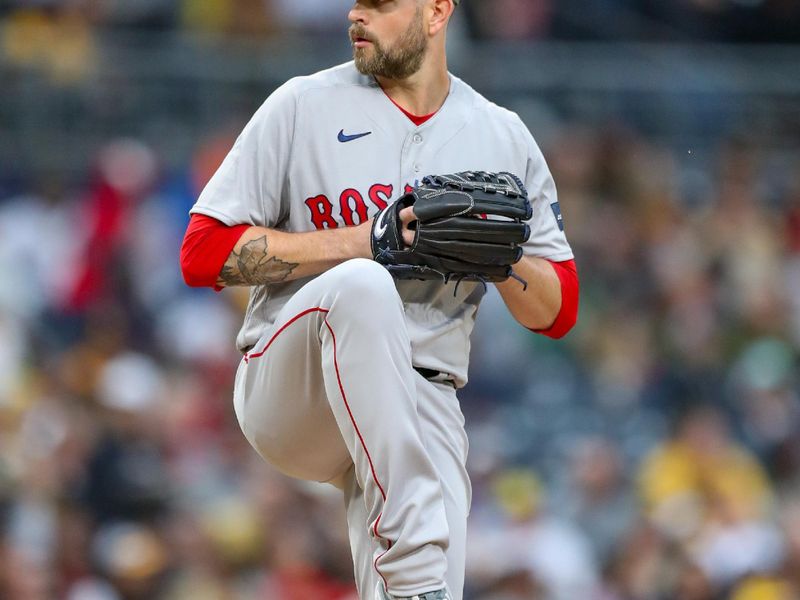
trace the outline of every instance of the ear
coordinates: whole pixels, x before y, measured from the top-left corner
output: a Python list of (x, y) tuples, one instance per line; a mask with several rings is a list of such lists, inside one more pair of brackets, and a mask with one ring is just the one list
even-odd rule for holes
[(430, 0), (429, 5), (429, 9), (431, 13), (429, 24), (429, 32), (431, 36), (435, 36), (445, 28), (455, 8), (454, 0)]

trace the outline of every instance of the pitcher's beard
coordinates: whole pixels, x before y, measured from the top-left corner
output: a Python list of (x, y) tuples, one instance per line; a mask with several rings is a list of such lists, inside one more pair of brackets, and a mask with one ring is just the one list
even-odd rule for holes
[[(428, 41), (423, 30), (422, 9), (418, 8), (414, 18), (408, 28), (400, 37), (394, 47), (385, 50), (378, 41), (370, 38), (371, 45), (364, 48), (354, 48), (355, 67), (364, 75), (379, 76), (390, 79), (398, 80), (407, 78), (420, 70), (426, 52)], [(356, 25), (351, 30), (358, 37), (359, 29)]]

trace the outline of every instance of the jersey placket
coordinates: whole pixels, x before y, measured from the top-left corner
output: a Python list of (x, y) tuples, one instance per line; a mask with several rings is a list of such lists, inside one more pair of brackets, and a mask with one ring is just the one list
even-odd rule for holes
[(404, 140), (401, 158), (401, 175), (403, 182), (407, 182), (411, 185), (416, 185), (427, 173), (424, 172), (425, 166), (425, 135), (416, 128), (407, 134)]

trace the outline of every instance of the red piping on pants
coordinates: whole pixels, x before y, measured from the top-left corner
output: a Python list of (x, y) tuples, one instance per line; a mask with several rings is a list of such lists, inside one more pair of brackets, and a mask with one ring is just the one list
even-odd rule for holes
[[(326, 317), (324, 322), (332, 337), (334, 365), (338, 384), (343, 401), (355, 431), (369, 463), (373, 479), (381, 494), (384, 504), (387, 498), (384, 489), (377, 476), (373, 461), (352, 412), (344, 390), (340, 375), (336, 350), (336, 340), (334, 332)], [(262, 357), (267, 351), (278, 335), (295, 322), (304, 316), (314, 313), (321, 313), (328, 315), (329, 309), (315, 307), (306, 310), (289, 319), (270, 339), (260, 352), (252, 354), (245, 354), (244, 359), (247, 364), (250, 359)], [(375, 536), (385, 541), (388, 546), (387, 550), (377, 557), (372, 565), (388, 589), (388, 583), (378, 567), (378, 562), (392, 547), (393, 543), (378, 532), (378, 527), (382, 515), (382, 511), (378, 516), (373, 527), (373, 531)]]

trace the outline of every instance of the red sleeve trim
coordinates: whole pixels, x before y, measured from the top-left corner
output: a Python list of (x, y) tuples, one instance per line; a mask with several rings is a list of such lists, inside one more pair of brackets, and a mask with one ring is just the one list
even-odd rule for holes
[(224, 264), (236, 244), (242, 235), (251, 226), (246, 224), (228, 226), (216, 219), (200, 214), (194, 214), (191, 218), (184, 237), (181, 249), (180, 262), (181, 269), (185, 282), (192, 287), (211, 287), (218, 291), (223, 289), (217, 285), (217, 280)]
[(556, 339), (564, 337), (573, 327), (577, 321), (579, 302), (579, 280), (576, 265), (574, 260), (559, 262), (551, 262), (559, 279), (561, 286), (562, 301), (560, 310), (552, 326), (545, 330), (533, 330), (537, 333)]

